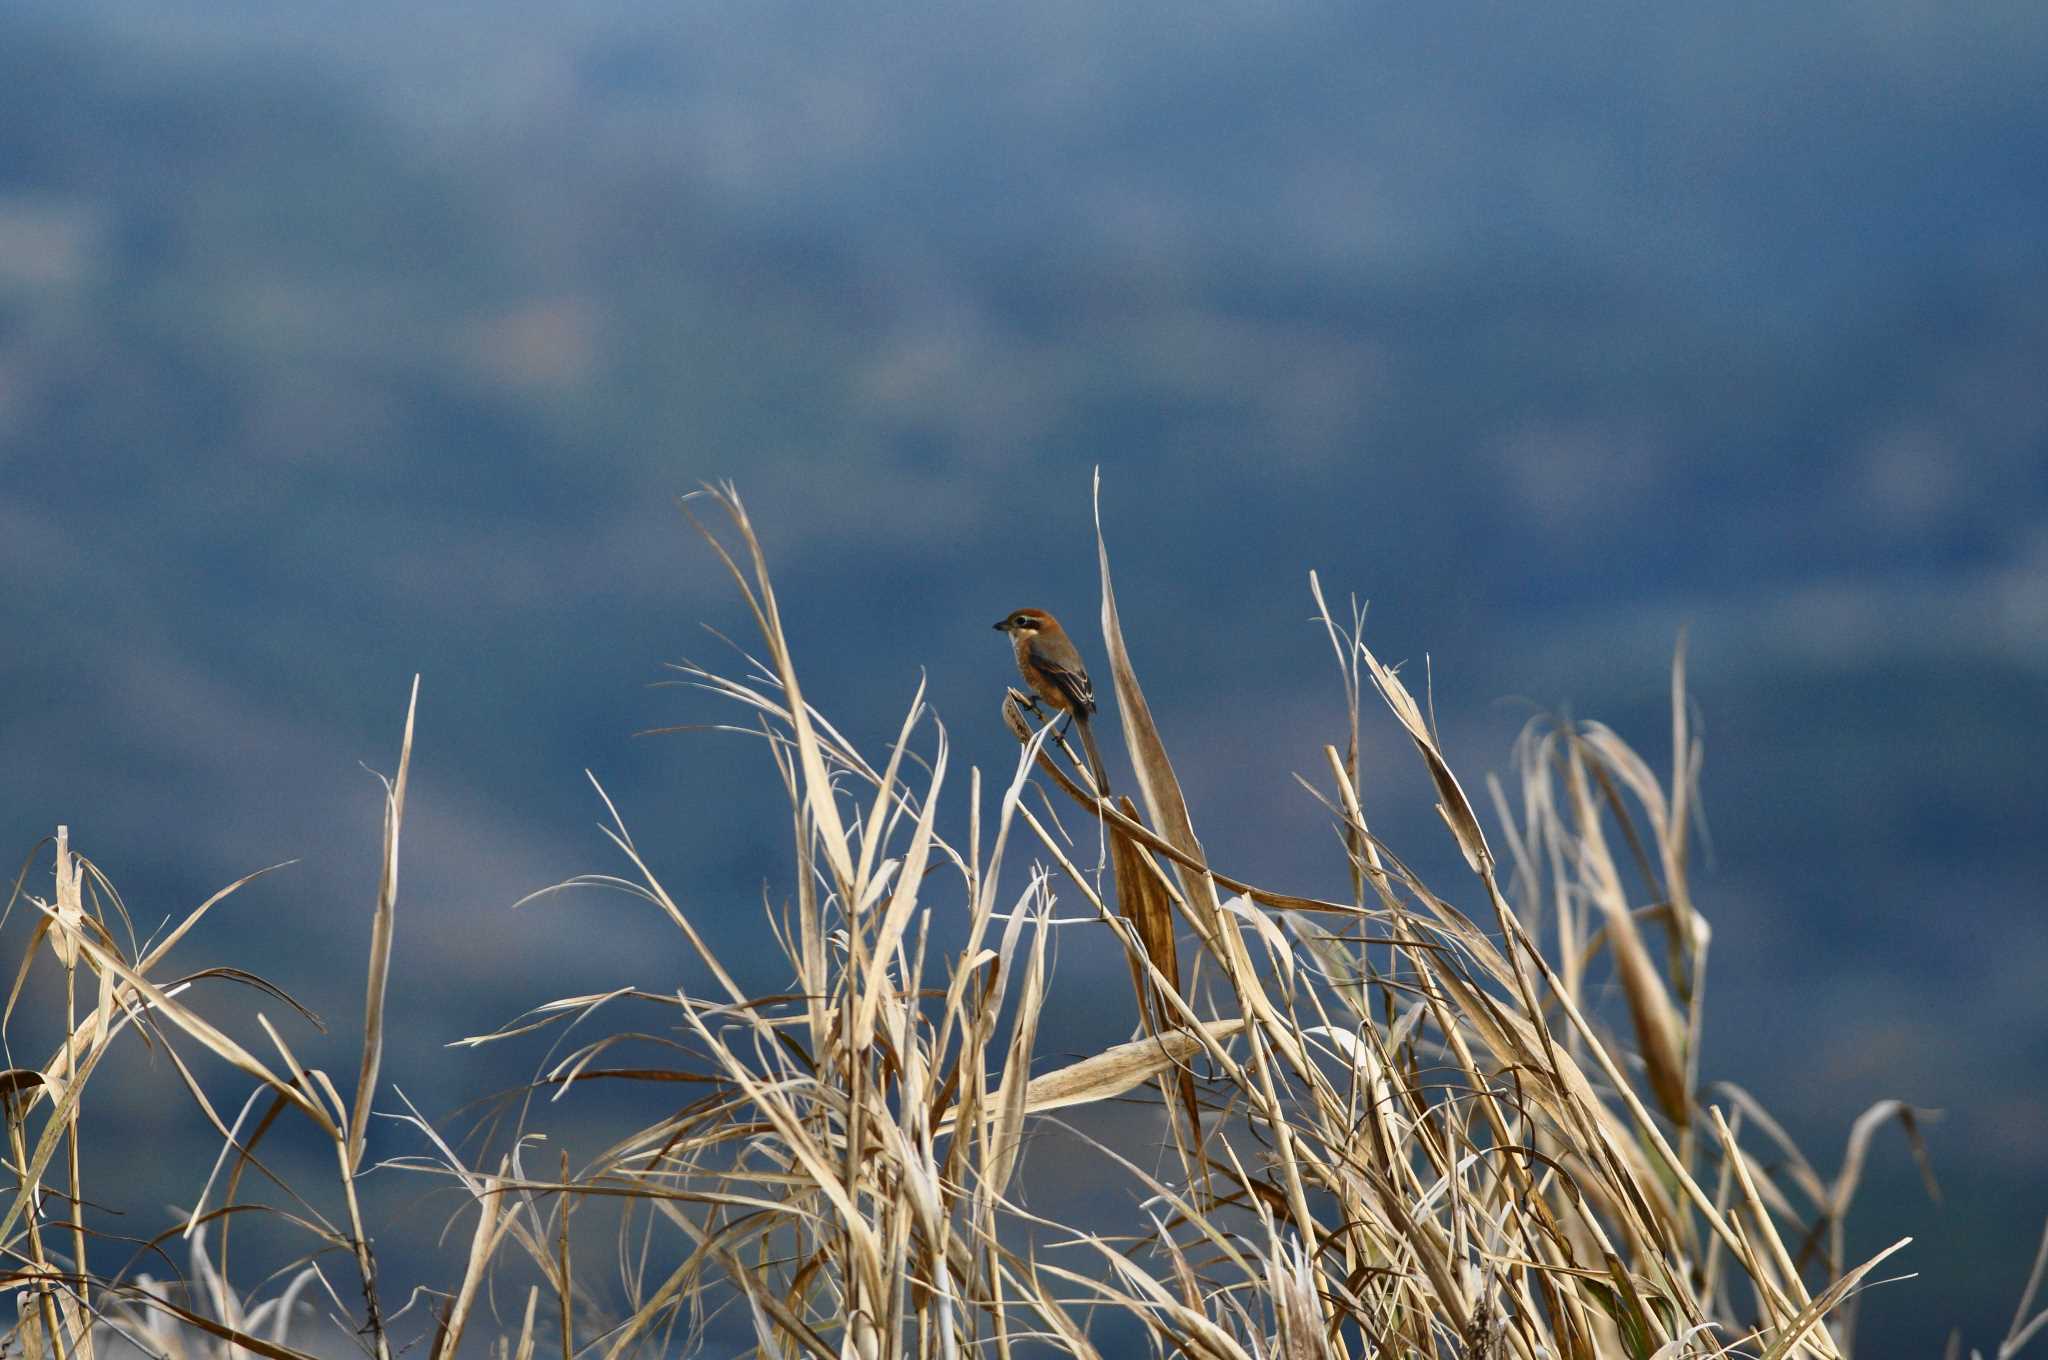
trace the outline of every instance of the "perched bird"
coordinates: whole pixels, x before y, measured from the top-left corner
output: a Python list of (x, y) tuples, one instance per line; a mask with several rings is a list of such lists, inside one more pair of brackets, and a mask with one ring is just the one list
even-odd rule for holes
[(1091, 683), (1079, 652), (1058, 621), (1043, 609), (1016, 609), (993, 627), (1010, 635), (1019, 672), (1032, 691), (1058, 711), (1070, 715), (1083, 743), (1098, 792), (1106, 796), (1109, 790), (1105, 769), (1092, 734), (1090, 719), (1097, 707)]

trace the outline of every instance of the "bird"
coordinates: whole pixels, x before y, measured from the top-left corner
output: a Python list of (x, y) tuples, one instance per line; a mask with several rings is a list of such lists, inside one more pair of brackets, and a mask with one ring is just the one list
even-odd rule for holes
[(1019, 673), (1032, 691), (1060, 712), (1070, 715), (1083, 743), (1099, 795), (1107, 796), (1109, 789), (1106, 772), (1093, 736), (1090, 720), (1098, 705), (1080, 653), (1057, 620), (1041, 608), (1016, 609), (992, 626), (1010, 636)]

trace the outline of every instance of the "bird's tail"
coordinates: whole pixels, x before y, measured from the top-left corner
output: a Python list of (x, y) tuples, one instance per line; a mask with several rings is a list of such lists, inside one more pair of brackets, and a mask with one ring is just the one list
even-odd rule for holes
[(1092, 730), (1092, 725), (1087, 718), (1077, 713), (1075, 724), (1079, 732), (1099, 795), (1105, 797), (1109, 795), (1110, 789), (1105, 766), (1101, 758)]

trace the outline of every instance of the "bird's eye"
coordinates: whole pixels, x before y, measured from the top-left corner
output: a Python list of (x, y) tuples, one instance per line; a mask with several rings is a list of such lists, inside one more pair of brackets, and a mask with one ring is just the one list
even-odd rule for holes
[(1025, 628), (1030, 627), (1032, 623), (1031, 619), (1027, 616), (1021, 614), (1012, 618), (1012, 627)]

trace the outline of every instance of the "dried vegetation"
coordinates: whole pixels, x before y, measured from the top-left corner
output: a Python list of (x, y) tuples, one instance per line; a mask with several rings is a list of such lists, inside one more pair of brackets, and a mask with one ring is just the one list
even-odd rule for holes
[[(991, 807), (977, 770), (961, 774), (919, 694), (878, 768), (806, 698), (758, 542), (728, 487), (696, 499), (725, 517), (705, 532), (753, 614), (761, 650), (737, 678), (690, 666), (686, 678), (739, 706), (789, 795), (789, 901), (765, 922), (787, 989), (750, 994), (652, 870), (616, 812), (609, 831), (628, 873), (579, 881), (630, 893), (670, 920), (707, 988), (558, 998), (476, 1045), (556, 1027), (573, 1036), (534, 1087), (598, 1105), (623, 1080), (686, 1093), (684, 1102), (574, 1167), (544, 1151), (531, 1120), (491, 1153), (465, 1155), (407, 1103), (403, 1115), (424, 1152), (386, 1165), (456, 1193), (454, 1280), (387, 1318), (357, 1190), (383, 1045), (412, 717), (388, 793), (360, 1069), (347, 1096), (257, 1013), (249, 1048), (199, 1013), (196, 988), (220, 978), (283, 994), (232, 968), (177, 975), (166, 956), (236, 883), (153, 943), (135, 944), (111, 885), (58, 834), (48, 896), (17, 882), (12, 908), (36, 914), (7, 1008), (10, 1027), (31, 968), (61, 969), (65, 1039), (42, 1065), (4, 1074), (12, 1195), (0, 1227), (19, 1316), (8, 1354), (84, 1360), (124, 1343), (161, 1356), (304, 1355), (328, 1321), (379, 1360), (403, 1331), (429, 1352), (595, 1359), (690, 1352), (829, 1357), (1153, 1354), (1198, 1357), (1833, 1357), (1851, 1354), (1856, 1293), (1907, 1244), (1846, 1260), (1842, 1228), (1873, 1130), (1914, 1113), (1890, 1101), (1856, 1120), (1840, 1174), (1825, 1179), (1739, 1088), (1702, 1088), (1699, 1041), (1710, 933), (1689, 881), (1701, 749), (1690, 727), (1682, 652), (1673, 669), (1668, 777), (1600, 724), (1533, 723), (1484, 817), (1446, 761), (1418, 700), (1315, 588), (1351, 714), (1350, 731), (1304, 782), (1337, 826), (1352, 893), (1332, 902), (1250, 885), (1209, 864), (1124, 641), (1103, 548), (1102, 641), (1140, 798), (1100, 799), (1059, 732), (1035, 726), (1013, 693), (1002, 712), (1024, 746)], [(158, 1045), (223, 1147), (185, 1218), (137, 1255), (87, 1240), (82, 1094), (112, 1045)], [(1450, 889), (1423, 884), (1367, 824), (1358, 728), (1389, 713), (1413, 745), (1470, 875)], [(1120, 949), (1130, 965), (1132, 1037), (1075, 1061), (1037, 1056), (1041, 1019), (1062, 1000), (1052, 941), (1062, 929)], [(1128, 1230), (1112, 1236), (1064, 1228), (1028, 1208), (1029, 1136), (1050, 1128), (1121, 1181)], [(229, 1277), (229, 1221), (250, 1210), (281, 1218), (307, 1239), (303, 1259)], [(291, 1188), (263, 1165), (264, 1138), (294, 1120), (332, 1149), (331, 1186)], [(1113, 1101), (1131, 1137), (1088, 1141), (1052, 1112)], [(238, 1114), (209, 1103), (190, 1063), (224, 1064), (251, 1093)], [(613, 1032), (597, 1012), (621, 1001), (654, 1010), (657, 1023)], [(190, 1264), (168, 1284), (135, 1267), (177, 1247)], [(576, 1270), (594, 1249), (617, 1256), (601, 1286)], [(2020, 1310), (2005, 1355), (2044, 1323)]]

